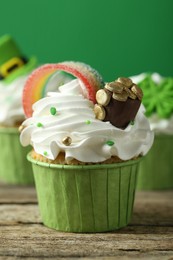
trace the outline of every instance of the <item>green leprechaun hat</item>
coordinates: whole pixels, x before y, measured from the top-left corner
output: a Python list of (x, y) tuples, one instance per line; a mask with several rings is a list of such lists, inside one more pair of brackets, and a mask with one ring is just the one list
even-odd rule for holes
[(23, 54), (19, 48), (16, 43), (10, 35), (5, 35), (1, 37), (0, 38), (0, 80), (4, 81), (2, 82), (9, 83), (18, 77), (27, 74), (34, 69), (37, 65), (37, 61), (36, 57), (32, 57), (28, 59), (27, 57), (23, 55)]

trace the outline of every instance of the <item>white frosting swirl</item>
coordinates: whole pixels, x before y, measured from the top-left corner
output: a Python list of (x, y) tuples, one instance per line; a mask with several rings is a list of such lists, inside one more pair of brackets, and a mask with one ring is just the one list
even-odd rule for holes
[(13, 81), (12, 83), (8, 84), (6, 84), (0, 81), (0, 125), (9, 126), (14, 126), (16, 122), (21, 122), (25, 119), (22, 104), (22, 98), (23, 88), (27, 78), (27, 76), (21, 76)]
[[(152, 114), (151, 117), (148, 118), (151, 128), (156, 134), (166, 134), (173, 135), (173, 115), (169, 118), (162, 119), (156, 114)], [(138, 84), (140, 82), (147, 76), (147, 73), (143, 73), (136, 76), (130, 77), (134, 83)], [(157, 84), (161, 83), (161, 82), (164, 78), (160, 75), (158, 73), (154, 73), (150, 76), (152, 76), (152, 80)]]
[[(136, 117), (134, 125), (129, 125), (124, 131), (115, 127), (109, 122), (105, 122), (95, 119), (95, 115), (93, 111), (93, 103), (87, 99), (82, 95), (83, 91), (81, 87), (80, 83), (77, 79), (59, 88), (59, 92), (54, 92), (48, 93), (49, 96), (40, 100), (33, 105), (33, 116), (25, 121), (23, 124), (25, 127), (21, 134), (20, 139), (23, 146), (31, 144), (36, 152), (52, 160), (56, 158), (61, 151), (65, 152), (65, 156), (67, 160), (76, 159), (83, 162), (101, 162), (115, 155), (124, 160), (128, 160), (139, 155), (145, 155), (150, 148), (153, 142), (153, 134), (150, 129), (148, 121), (144, 115), (144, 108), (142, 105)], [(71, 145), (67, 146), (62, 143), (62, 138), (69, 136), (72, 140)], [(57, 111), (56, 115), (50, 114), (50, 107), (55, 107)], [(108, 145), (107, 141), (112, 141), (111, 145)]]

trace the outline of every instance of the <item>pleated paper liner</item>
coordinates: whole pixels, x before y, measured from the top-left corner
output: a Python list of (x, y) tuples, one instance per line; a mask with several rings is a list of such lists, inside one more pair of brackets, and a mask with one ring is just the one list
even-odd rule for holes
[(104, 232), (118, 229), (126, 226), (129, 222), (131, 218), (134, 200), (137, 172), (140, 159), (128, 161), (124, 163), (88, 165), (78, 165), (74, 166), (50, 164), (33, 160), (29, 154), (27, 159), (32, 162), (38, 198), (41, 216), (44, 224), (49, 227), (60, 231), (75, 232)]
[(5, 183), (9, 184), (30, 185), (34, 183), (34, 179), (32, 171), (32, 168), (30, 164), (27, 160), (26, 157), (27, 153), (31, 150), (31, 147), (29, 147), (25, 148), (21, 146), (19, 139), (19, 133), (17, 128), (6, 128), (1, 127), (0, 130), (0, 180)]
[(160, 190), (173, 189), (173, 135), (156, 135), (155, 138), (154, 143), (150, 151), (149, 152), (142, 161), (139, 168), (139, 172), (137, 185), (137, 189), (142, 190)]

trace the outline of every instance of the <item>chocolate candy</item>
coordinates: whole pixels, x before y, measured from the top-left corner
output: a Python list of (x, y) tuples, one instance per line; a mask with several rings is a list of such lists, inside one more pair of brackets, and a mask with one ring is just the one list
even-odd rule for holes
[(140, 100), (136, 99), (135, 100), (128, 98), (126, 102), (118, 101), (119, 100), (112, 99), (108, 106), (105, 107), (106, 114), (104, 120), (105, 121), (110, 121), (112, 125), (116, 126), (118, 128), (125, 129), (128, 125), (130, 122), (134, 120), (141, 103)]
[(96, 94), (96, 99), (98, 104), (95, 105), (94, 110), (97, 119), (105, 121), (110, 121), (112, 125), (122, 129), (125, 129), (131, 121), (134, 121), (136, 115), (139, 109), (143, 95), (142, 90), (128, 78), (120, 77), (117, 81), (106, 83), (105, 88), (100, 90)]

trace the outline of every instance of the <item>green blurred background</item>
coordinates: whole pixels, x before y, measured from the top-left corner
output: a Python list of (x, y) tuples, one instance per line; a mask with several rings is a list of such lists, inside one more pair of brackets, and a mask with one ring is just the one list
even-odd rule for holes
[(85, 62), (96, 68), (103, 76), (106, 82), (114, 79), (118, 76), (125, 76), (134, 75), (146, 71), (156, 71), (166, 76), (173, 76), (173, 0), (78, 0), (15, 0), (6, 1), (0, 0), (0, 36), (7, 33), (12, 35), (27, 55), (35, 54), (39, 59), (41, 63), (52, 63), (67, 60), (77, 60)]

